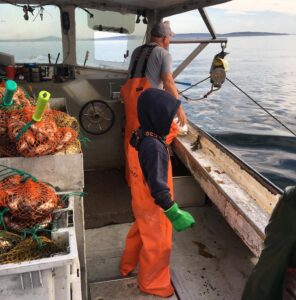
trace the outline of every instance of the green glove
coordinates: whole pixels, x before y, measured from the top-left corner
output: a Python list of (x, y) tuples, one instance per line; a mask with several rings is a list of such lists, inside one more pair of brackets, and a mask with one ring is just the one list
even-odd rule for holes
[(171, 222), (175, 230), (179, 232), (187, 229), (191, 227), (195, 224), (195, 221), (191, 214), (183, 210), (179, 209), (178, 204), (174, 203), (168, 210), (164, 211), (164, 212), (167, 217)]

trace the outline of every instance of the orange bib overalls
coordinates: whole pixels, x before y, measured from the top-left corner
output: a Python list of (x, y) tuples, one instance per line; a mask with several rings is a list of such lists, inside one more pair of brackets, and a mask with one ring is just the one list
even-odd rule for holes
[[(130, 77), (122, 87), (121, 90), (121, 95), (124, 101), (125, 112), (125, 116), (126, 120), (125, 127), (124, 148), (125, 152), (125, 174), (128, 185), (130, 185), (130, 178), (129, 173), (127, 152), (130, 138), (133, 130), (137, 129), (139, 127), (139, 123), (137, 115), (137, 106), (138, 98), (144, 90), (151, 87), (151, 85), (145, 75), (146, 70), (149, 57), (156, 45), (143, 45), (135, 59), (131, 72)], [(144, 60), (143, 68), (142, 68), (140, 77), (135, 77), (135, 75), (140, 58), (145, 48), (148, 48)]]
[[(133, 88), (129, 101), (125, 101), (126, 109), (126, 132), (125, 140), (126, 160), (128, 164), (127, 172), (131, 188), (132, 200), (132, 205), (135, 221), (130, 230), (126, 239), (125, 249), (120, 264), (120, 271), (121, 275), (126, 276), (138, 266), (138, 282), (140, 290), (146, 293), (157, 295), (163, 297), (168, 297), (174, 293), (171, 283), (169, 264), (172, 242), (172, 226), (161, 208), (155, 204), (150, 192), (149, 188), (144, 179), (138, 158), (138, 153), (129, 143), (130, 137), (133, 130), (139, 127), (137, 115), (137, 101), (139, 96), (143, 90), (151, 86), (146, 78), (130, 78), (122, 90), (122, 96), (127, 95), (128, 87)], [(165, 143), (170, 144), (178, 132), (178, 127), (176, 123), (173, 123), (169, 134)], [(173, 181), (171, 164), (169, 160), (168, 177), (168, 185), (173, 199)], [(140, 87), (138, 91), (136, 87)]]
[[(125, 249), (120, 264), (120, 271), (121, 275), (126, 276), (138, 266), (138, 282), (140, 290), (147, 293), (163, 297), (167, 297), (173, 294), (174, 292), (171, 282), (169, 263), (172, 245), (172, 226), (161, 208), (155, 204), (150, 192), (149, 188), (145, 181), (138, 158), (138, 152), (129, 144), (128, 150), (131, 186), (132, 202), (132, 207), (135, 219), (134, 223), (130, 229), (126, 239)], [(171, 164), (169, 161), (168, 178), (168, 185), (173, 199), (173, 184)]]

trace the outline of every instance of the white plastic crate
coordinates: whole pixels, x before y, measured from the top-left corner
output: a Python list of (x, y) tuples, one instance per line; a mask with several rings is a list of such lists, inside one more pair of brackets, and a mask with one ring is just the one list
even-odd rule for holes
[(10, 167), (18, 169), (23, 170), (35, 176), (38, 180), (48, 182), (61, 191), (81, 191), (84, 187), (83, 155), (84, 154), (80, 153), (78, 154), (56, 155), (49, 155), (37, 157), (0, 157), (0, 164)]
[(63, 228), (52, 232), (52, 239), (65, 243), (68, 247), (68, 253), (58, 255), (48, 258), (13, 264), (0, 265), (0, 299), (11, 300), (15, 300), (19, 299), (24, 300), (81, 300), (80, 266), (78, 257), (75, 228)]
[[(53, 216), (53, 226), (58, 229), (63, 228), (67, 228), (72, 227), (74, 226), (75, 218), (74, 206), (75, 196), (70, 194), (73, 192), (69, 192), (70, 195), (68, 199), (68, 205), (64, 208), (58, 209), (54, 211)], [(57, 193), (60, 195), (64, 195), (68, 193), (61, 192), (63, 193)]]

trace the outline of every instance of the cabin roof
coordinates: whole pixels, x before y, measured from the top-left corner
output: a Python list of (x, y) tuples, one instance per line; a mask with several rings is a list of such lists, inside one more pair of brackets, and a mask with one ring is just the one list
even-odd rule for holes
[[(123, 13), (135, 13), (138, 11), (147, 11), (157, 10), (161, 16), (167, 16), (191, 10), (215, 5), (227, 2), (232, 0), (160, 0), (125, 0), (123, 1), (117, 0), (73, 0), (20, 0), (16, 3), (23, 4), (52, 5), (57, 5), (61, 6), (68, 5), (76, 5), (80, 7), (89, 8), (97, 8), (103, 10), (119, 11)], [(8, 1), (0, 0), (0, 3), (6, 3)]]

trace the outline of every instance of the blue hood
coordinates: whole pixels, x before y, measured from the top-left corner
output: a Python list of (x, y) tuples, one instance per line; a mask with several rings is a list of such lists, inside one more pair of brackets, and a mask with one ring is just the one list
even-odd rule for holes
[(138, 107), (137, 105), (139, 123), (143, 131), (150, 131), (155, 133), (159, 136), (164, 137), (168, 134), (170, 130), (171, 124), (182, 102), (178, 100), (170, 94), (160, 89), (151, 88), (144, 91), (140, 96), (138, 100)]

